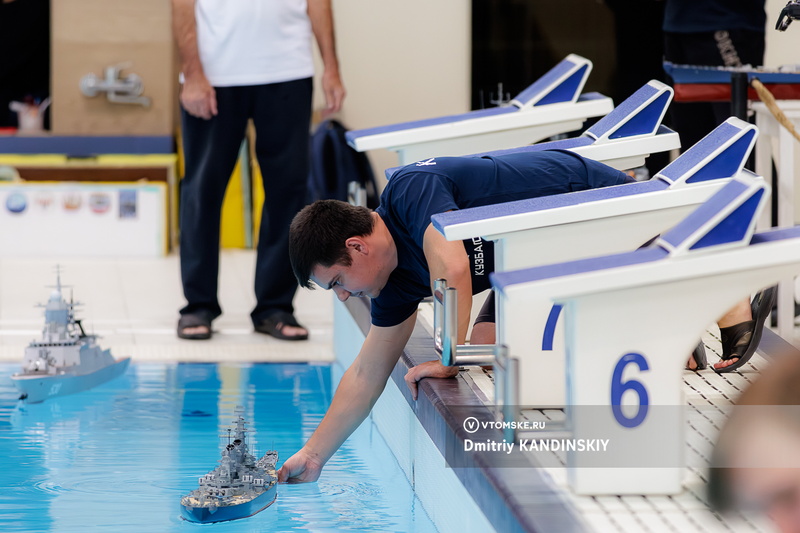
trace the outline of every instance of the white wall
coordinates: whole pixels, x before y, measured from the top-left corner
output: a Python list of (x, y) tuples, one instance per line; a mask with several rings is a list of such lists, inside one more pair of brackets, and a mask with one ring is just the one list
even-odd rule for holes
[[(333, 0), (334, 18), (338, 55), (347, 97), (339, 117), (348, 129), (359, 129), (406, 121), (464, 112), (470, 110), (471, 2), (464, 0), (438, 0), (434, 2), (422, 0)], [(384, 169), (398, 164), (397, 154), (384, 150), (377, 150), (369, 153), (376, 175), (382, 179)], [(321, 110), (325, 104), (320, 89), (321, 63), (317, 57), (317, 75), (315, 79), (315, 110)]]
[(794, 21), (785, 32), (780, 32), (774, 29), (777, 20), (781, 10), (786, 4), (788, 0), (766, 0), (766, 6), (767, 16), (765, 66), (776, 67), (781, 65), (800, 64), (800, 21)]

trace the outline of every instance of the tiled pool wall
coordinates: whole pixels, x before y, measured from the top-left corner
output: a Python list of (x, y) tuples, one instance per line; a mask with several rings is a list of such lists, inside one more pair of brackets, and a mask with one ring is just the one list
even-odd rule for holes
[[(427, 512), (440, 531), (585, 531), (585, 524), (556, 491), (544, 473), (534, 468), (490, 468), (477, 464), (468, 453), (458, 449), (448, 452), (465, 455), (457, 463), (475, 465), (463, 468), (446, 467), (444, 456), (446, 447), (458, 441), (461, 421), (447, 406), (458, 406), (461, 414), (466, 406), (473, 406), (476, 411), (487, 410), (482, 401), (463, 379), (425, 380), (420, 383), (418, 401), (413, 401), (403, 379), (409, 367), (434, 357), (431, 335), (418, 323), (411, 338), (371, 416), (402, 468)], [(345, 370), (357, 355), (369, 326), (369, 303), (357, 298), (352, 298), (344, 303), (336, 302), (334, 309), (334, 346), (337, 360)], [(341, 375), (333, 375), (334, 388)]]

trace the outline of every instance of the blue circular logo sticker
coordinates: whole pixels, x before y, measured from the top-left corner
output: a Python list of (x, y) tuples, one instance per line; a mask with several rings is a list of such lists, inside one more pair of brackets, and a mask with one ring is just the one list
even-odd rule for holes
[(9, 194), (6, 201), (6, 206), (9, 212), (17, 214), (22, 212), (26, 209), (27, 205), (27, 200), (24, 194), (16, 192)]

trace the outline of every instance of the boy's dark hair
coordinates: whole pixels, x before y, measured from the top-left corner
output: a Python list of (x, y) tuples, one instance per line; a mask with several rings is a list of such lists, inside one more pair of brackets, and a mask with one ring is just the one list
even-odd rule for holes
[(365, 236), (371, 234), (374, 224), (371, 212), (368, 208), (354, 206), (340, 200), (319, 200), (303, 208), (294, 218), (290, 226), (289, 245), (289, 255), (294, 274), (300, 286), (306, 288), (313, 288), (309, 280), (313, 269), (318, 265), (326, 268), (338, 264), (350, 266), (351, 260), (346, 248), (345, 241), (352, 236)]

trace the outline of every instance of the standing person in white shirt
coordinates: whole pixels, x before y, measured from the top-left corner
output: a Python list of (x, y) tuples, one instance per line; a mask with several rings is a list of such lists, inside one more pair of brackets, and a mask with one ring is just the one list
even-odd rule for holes
[(236, 162), (248, 119), (253, 119), (257, 135), (255, 150), (264, 181), (265, 201), (262, 214), (255, 279), (256, 306), (251, 315), (255, 330), (283, 340), (307, 340), (309, 332), (294, 318), (292, 301), (297, 287), (288, 259), (288, 230), (291, 219), (305, 204), (313, 71), (311, 34), (316, 38), (324, 66), (322, 84), (326, 100), (326, 115), (339, 110), (345, 95), (335, 50), (331, 0), (172, 0), (174, 31), (182, 68), (182, 131), (186, 173), (181, 185), (180, 252), (182, 283), (187, 305), (180, 310), (177, 336), (189, 339), (209, 339), (212, 333), (211, 322), (222, 313), (217, 296), (221, 209), (227, 184)]

